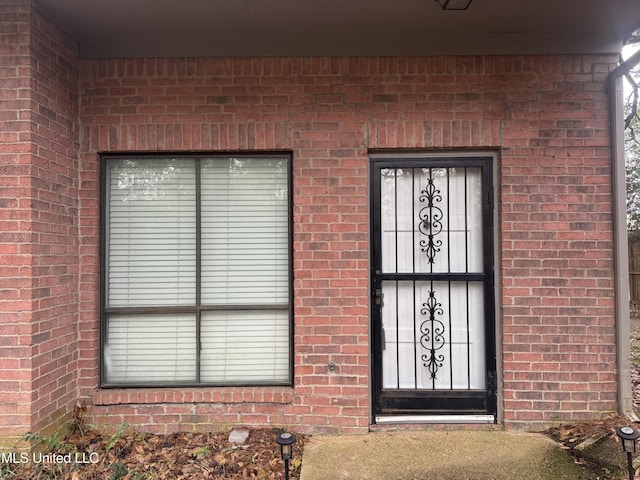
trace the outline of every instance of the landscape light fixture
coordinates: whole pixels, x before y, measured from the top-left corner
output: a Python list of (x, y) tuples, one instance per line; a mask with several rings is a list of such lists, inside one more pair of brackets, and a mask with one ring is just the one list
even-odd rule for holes
[(296, 440), (295, 435), (287, 432), (277, 435), (276, 441), (280, 447), (281, 455), (284, 461), (285, 473), (285, 480), (289, 480), (289, 461), (292, 457), (292, 447)]
[(469, 6), (472, 0), (435, 0), (440, 5), (443, 10), (466, 10)]
[(629, 474), (629, 480), (634, 480), (634, 471), (632, 458), (632, 454), (636, 452), (636, 440), (640, 437), (640, 433), (632, 427), (624, 426), (626, 427), (617, 427), (616, 432), (622, 443), (623, 451), (627, 453), (628, 470)]

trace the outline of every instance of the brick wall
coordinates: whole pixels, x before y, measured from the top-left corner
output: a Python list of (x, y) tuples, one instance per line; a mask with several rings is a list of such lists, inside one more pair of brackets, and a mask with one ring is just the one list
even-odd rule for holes
[(16, 425), (30, 426), (30, 379), (31, 356), (30, 343), (31, 295), (30, 286), (31, 258), (26, 246), (32, 243), (32, 235), (28, 227), (32, 213), (28, 208), (31, 191), (29, 185), (23, 179), (29, 175), (31, 145), (23, 140), (30, 130), (28, 119), (20, 118), (20, 112), (29, 110), (29, 13), (27, 9), (5, 7), (0, 7), (0, 53), (2, 57), (1, 82), (7, 87), (0, 90), (0, 213), (0, 355), (2, 365), (2, 377), (0, 381), (0, 398), (2, 405), (0, 412), (0, 437), (19, 434), (12, 428)]
[(32, 217), (31, 228), (34, 235), (31, 253), (32, 307), (32, 425), (37, 428), (59, 422), (62, 417), (70, 414), (78, 394), (77, 380), (78, 300), (79, 257), (78, 210), (79, 205), (78, 172), (79, 129), (78, 122), (78, 65), (76, 44), (35, 10), (31, 20), (31, 64), (33, 73), (31, 83), (31, 142), (36, 147), (32, 150), (30, 179)]
[(78, 74), (75, 47), (62, 33), (42, 16), (28, 7), (1, 6), (0, 11), (0, 76), (3, 87), (0, 94), (0, 290), (0, 355), (2, 367), (0, 381), (0, 438), (6, 440), (28, 430), (34, 430), (54, 424), (67, 413), (77, 397), (76, 370), (77, 347), (78, 235), (77, 228), (78, 206)]
[(611, 66), (605, 57), (554, 57), (541, 62), (542, 72), (540, 79), (553, 79), (549, 87), (538, 86), (534, 95), (521, 95), (505, 123), (501, 173), (502, 202), (501, 215), (504, 393), (505, 418), (508, 424), (589, 418), (596, 412), (614, 410), (616, 392), (612, 250), (612, 233), (609, 134), (604, 79)]
[[(0, 285), (0, 438), (4, 441), (23, 432), (60, 424), (78, 396), (90, 398), (93, 422), (117, 424), (126, 421), (154, 431), (212, 428), (233, 423), (287, 425), (303, 432), (366, 431), (369, 425), (368, 152), (373, 149), (484, 149), (497, 152), (498, 232), (497, 299), (501, 419), (509, 429), (598, 416), (616, 408), (615, 345), (609, 133), (605, 79), (617, 60), (614, 56), (516, 56), (512, 57), (152, 59), (78, 60), (75, 45), (34, 8), (0, 6)], [(274, 149), (293, 151), (295, 342), (295, 387), (98, 390), (99, 320), (99, 151), (201, 151)]]
[[(595, 416), (616, 409), (615, 347), (609, 135), (605, 78), (616, 62), (615, 56), (480, 56), (476, 57), (380, 58), (141, 59), (88, 60), (81, 62), (80, 233), (81, 243), (79, 369), (81, 395), (92, 397), (91, 415), (95, 421), (118, 424), (124, 420), (158, 431), (235, 423), (289, 425), (302, 432), (363, 431), (369, 426), (368, 149), (491, 149), (499, 152), (497, 171), (499, 199), (498, 340), (501, 350), (501, 405), (504, 424), (513, 428)], [(295, 388), (157, 389), (110, 390), (96, 393), (98, 357), (99, 178), (98, 151), (201, 151), (290, 149), (293, 153), (294, 198)]]

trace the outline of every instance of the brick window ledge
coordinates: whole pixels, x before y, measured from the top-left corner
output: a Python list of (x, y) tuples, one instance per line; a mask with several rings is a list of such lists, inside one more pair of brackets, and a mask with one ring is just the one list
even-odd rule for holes
[(92, 405), (101, 406), (135, 404), (196, 403), (255, 403), (288, 404), (293, 402), (293, 387), (233, 387), (191, 388), (154, 388), (150, 389), (142, 388), (110, 389), (97, 390), (91, 397)]

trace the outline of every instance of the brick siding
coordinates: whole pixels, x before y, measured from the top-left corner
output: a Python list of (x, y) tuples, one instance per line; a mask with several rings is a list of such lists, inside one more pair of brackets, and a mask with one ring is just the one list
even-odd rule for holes
[[(405, 58), (298, 58), (177, 60), (165, 59), (88, 61), (82, 63), (83, 170), (89, 174), (91, 188), (82, 190), (83, 199), (97, 205), (97, 151), (215, 150), (292, 149), (294, 165), (295, 386), (287, 402), (256, 402), (252, 390), (239, 389), (213, 413), (207, 401), (193, 403), (185, 413), (175, 413), (176, 404), (162, 391), (138, 392), (134, 400), (113, 401), (113, 393), (98, 394), (94, 414), (103, 417), (115, 413), (114, 422), (142, 409), (159, 429), (177, 427), (160, 419), (167, 415), (189, 424), (196, 416), (205, 423), (250, 422), (286, 423), (315, 431), (348, 431), (366, 428), (369, 422), (368, 277), (368, 149), (416, 149), (487, 148), (501, 151), (498, 175), (501, 259), (500, 278), (503, 378), (503, 420), (511, 426), (588, 417), (616, 409), (611, 203), (606, 76), (615, 59), (611, 57), (519, 57)], [(83, 268), (97, 269), (98, 236), (93, 235), (94, 251)], [(97, 292), (96, 278), (91, 276), (82, 291)], [(88, 228), (95, 233), (98, 211), (92, 211)], [(87, 312), (97, 333), (96, 306)], [(330, 361), (339, 366), (335, 372), (328, 371)], [(204, 398), (220, 395), (213, 389)]]
[[(135, 423), (148, 430), (206, 429), (229, 424), (286, 425), (305, 433), (366, 431), (370, 424), (368, 247), (369, 223), (368, 152), (374, 149), (481, 150), (497, 152), (498, 331), (501, 421), (509, 428), (524, 428), (556, 421), (596, 417), (616, 409), (616, 387), (611, 184), (608, 109), (605, 80), (618, 59), (614, 56), (517, 56), (334, 58), (122, 59), (78, 61), (78, 72), (67, 45), (55, 44), (58, 61), (44, 77), (59, 79), (58, 101), (36, 106), (42, 99), (34, 90), (27, 98), (35, 129), (43, 122), (64, 129), (64, 142), (56, 144), (43, 134), (29, 144), (24, 161), (0, 179), (17, 192), (1, 200), (24, 199), (24, 211), (3, 217), (1, 246), (14, 260), (1, 266), (7, 293), (16, 297), (3, 310), (0, 328), (18, 336), (0, 347), (4, 363), (14, 361), (15, 385), (0, 385), (4, 396), (33, 416), (43, 407), (47, 416), (70, 400), (74, 383), (79, 396), (91, 399), (90, 420), (103, 424)], [(99, 152), (228, 151), (283, 150), (293, 151), (295, 340), (294, 387), (99, 390)], [(73, 122), (75, 78), (79, 78), (79, 127)], [(32, 381), (38, 394), (47, 393), (48, 400), (29, 405)], [(66, 285), (55, 291), (51, 279), (60, 271)], [(27, 67), (37, 71), (41, 64), (32, 60)], [(24, 286), (6, 281), (17, 276)], [(37, 378), (29, 378), (32, 363)], [(59, 387), (52, 379), (66, 378)], [(46, 144), (51, 154), (40, 153)], [(1, 133), (9, 140), (9, 127)]]
[(0, 383), (0, 438), (57, 424), (68, 413), (78, 394), (77, 384), (78, 274), (79, 267), (77, 222), (79, 201), (78, 178), (78, 72), (75, 45), (36, 11), (32, 16), (29, 8), (2, 6), (0, 10), (0, 73), (2, 80), (0, 131), (0, 292), (0, 357), (2, 365)]

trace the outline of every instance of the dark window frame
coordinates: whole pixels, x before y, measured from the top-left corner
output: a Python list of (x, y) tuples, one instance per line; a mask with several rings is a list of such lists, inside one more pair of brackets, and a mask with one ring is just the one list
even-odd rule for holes
[[(99, 285), (99, 349), (99, 388), (131, 388), (194, 387), (222, 387), (293, 386), (294, 376), (294, 300), (293, 286), (294, 282), (293, 215), (293, 155), (291, 151), (193, 152), (159, 152), (129, 153), (99, 152), (100, 168), (100, 262)], [(252, 158), (285, 158), (287, 162), (287, 180), (288, 266), (288, 305), (279, 308), (289, 312), (288, 358), (289, 364), (287, 381), (279, 382), (231, 382), (217, 383), (201, 381), (201, 313), (219, 310), (243, 310), (278, 309), (271, 305), (201, 305), (201, 201), (200, 162), (207, 159)], [(196, 298), (194, 306), (112, 307), (107, 306), (107, 234), (108, 230), (106, 214), (107, 208), (107, 166), (110, 160), (139, 159), (175, 158), (196, 161)], [(104, 354), (107, 336), (107, 319), (109, 315), (126, 314), (189, 313), (196, 315), (196, 380), (192, 382), (177, 381), (140, 383), (110, 383), (106, 381)]]

